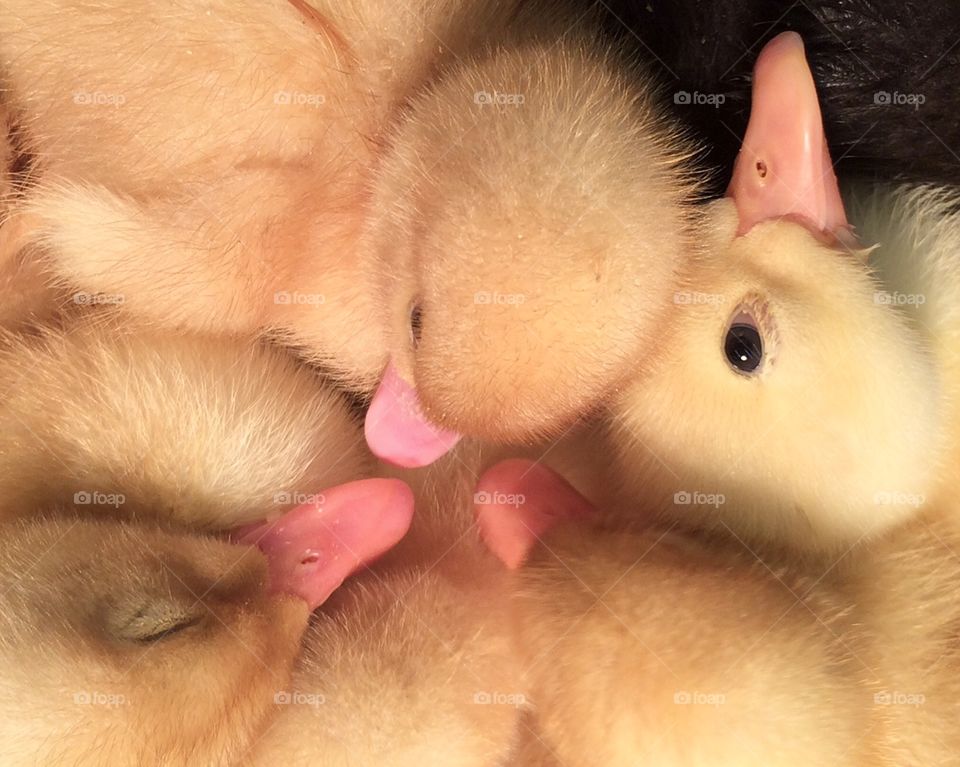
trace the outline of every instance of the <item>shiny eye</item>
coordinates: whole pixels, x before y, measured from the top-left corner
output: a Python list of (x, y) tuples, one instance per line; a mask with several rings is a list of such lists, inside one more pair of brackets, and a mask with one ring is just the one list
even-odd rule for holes
[(420, 304), (418, 303), (412, 306), (410, 313), (410, 331), (412, 344), (415, 349), (418, 346), (420, 341), (422, 328), (422, 310)]
[(756, 374), (760, 370), (764, 352), (763, 339), (755, 319), (749, 312), (740, 310), (732, 319), (727, 330), (724, 342), (724, 351), (727, 361), (737, 372), (747, 376)]

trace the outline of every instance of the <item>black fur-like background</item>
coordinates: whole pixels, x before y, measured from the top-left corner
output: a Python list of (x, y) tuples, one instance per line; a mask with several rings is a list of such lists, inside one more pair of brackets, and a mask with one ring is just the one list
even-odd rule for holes
[[(925, 2), (878, 0), (606, 0), (598, 2), (610, 39), (625, 47), (664, 83), (665, 102), (674, 115), (707, 149), (707, 162), (715, 171), (711, 192), (723, 191), (748, 118), (752, 66), (762, 46), (781, 31), (792, 30), (802, 34), (818, 88), (832, 154), (841, 179), (860, 178), (953, 184), (960, 182), (960, 2), (949, 0)], [(723, 96), (721, 104), (677, 104), (673, 98), (680, 92)], [(891, 100), (923, 96), (923, 104), (884, 103), (886, 93)]]

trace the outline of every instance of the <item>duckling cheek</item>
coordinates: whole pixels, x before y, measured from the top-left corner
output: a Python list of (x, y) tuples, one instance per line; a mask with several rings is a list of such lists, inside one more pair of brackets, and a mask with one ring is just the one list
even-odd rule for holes
[(432, 424), (424, 415), (415, 389), (400, 376), (392, 361), (387, 367), (380, 385), (367, 412), (364, 429), (368, 446), (377, 457), (405, 468), (414, 468), (429, 465), (453, 448), (460, 439), (460, 435)]

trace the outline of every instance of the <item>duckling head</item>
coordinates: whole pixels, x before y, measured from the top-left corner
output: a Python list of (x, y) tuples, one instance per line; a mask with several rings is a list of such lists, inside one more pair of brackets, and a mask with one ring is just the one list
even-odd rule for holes
[(920, 336), (896, 308), (889, 305), (853, 243), (826, 147), (816, 94), (799, 36), (786, 32), (763, 49), (756, 66), (751, 119), (727, 197), (704, 210), (701, 249), (684, 276), (684, 289), (676, 294), (676, 321), (670, 324), (657, 356), (614, 405), (625, 477), (637, 496), (652, 499), (667, 515), (707, 526), (726, 526), (740, 534), (815, 548), (836, 546), (882, 530), (909, 516), (922, 504), (935, 473), (941, 439), (939, 423), (942, 401), (937, 369)]
[(389, 310), (391, 365), (367, 417), (367, 438), (376, 455), (408, 466), (431, 462), (462, 434), (500, 442), (521, 441), (558, 434), (594, 408), (650, 349), (649, 338), (668, 309), (675, 273), (686, 244), (691, 188), (683, 172), (684, 147), (663, 125), (649, 98), (618, 74), (612, 64), (564, 44), (495, 51), (451, 70), (411, 104), (384, 157), (377, 206), (384, 218), (373, 232), (373, 249), (387, 278), (382, 299)]
[(393, 545), (406, 532), (412, 513), (412, 493), (398, 480), (375, 479), (352, 482), (326, 490), (321, 508), (304, 504), (275, 519), (235, 533), (236, 541), (172, 531), (138, 522), (66, 516), (38, 516), (2, 525), (4, 545), (0, 553), (0, 655), (5, 671), (0, 680), (0, 698), (10, 703), (0, 724), (0, 763), (11, 767), (119, 764), (154, 766), (177, 764), (234, 765), (270, 723), (280, 704), (289, 702), (290, 681), (310, 615), (346, 577)]
[(0, 653), (6, 670), (0, 683), (0, 696), (11, 702), (0, 726), (0, 761), (7, 765), (171, 764), (195, 760), (218, 765), (243, 753), (271, 710), (275, 691), (284, 689), (309, 615), (305, 602), (269, 593), (265, 559), (252, 548), (115, 521), (44, 518), (4, 525), (4, 548), (0, 558), (0, 623), (3, 627)]

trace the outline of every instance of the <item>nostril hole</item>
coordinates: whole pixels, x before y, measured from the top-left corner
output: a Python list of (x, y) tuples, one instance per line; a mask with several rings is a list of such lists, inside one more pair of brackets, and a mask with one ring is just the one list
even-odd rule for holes
[(301, 559), (301, 565), (312, 565), (318, 563), (320, 560), (320, 554), (317, 552), (310, 552), (305, 556)]
[(756, 169), (759, 177), (762, 179), (766, 177), (768, 172), (766, 163), (762, 160), (758, 160), (756, 163)]

